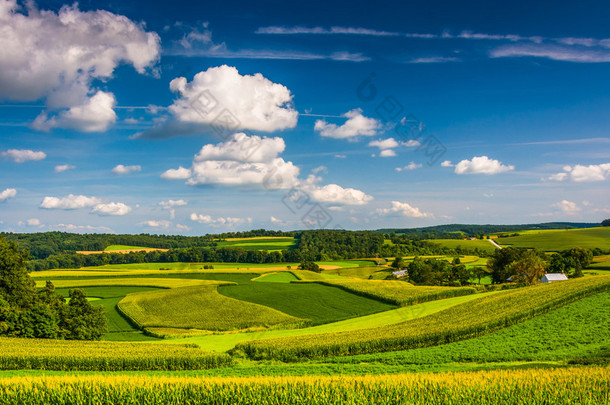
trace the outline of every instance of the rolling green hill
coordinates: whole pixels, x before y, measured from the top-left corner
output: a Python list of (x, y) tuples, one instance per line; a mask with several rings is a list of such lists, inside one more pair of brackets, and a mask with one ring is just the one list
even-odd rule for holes
[(506, 246), (530, 248), (536, 248), (548, 251), (559, 251), (575, 247), (580, 247), (592, 249), (599, 248), (605, 251), (610, 249), (610, 227), (597, 227), (595, 228), (551, 230), (534, 230), (519, 232), (519, 236), (501, 238), (497, 238), (496, 242), (502, 246)]

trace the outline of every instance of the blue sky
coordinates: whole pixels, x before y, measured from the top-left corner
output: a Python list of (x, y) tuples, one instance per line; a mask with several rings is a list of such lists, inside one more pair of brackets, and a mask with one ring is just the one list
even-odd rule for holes
[(308, 2), (295, 5), (283, 2), (110, 2), (84, 1), (76, 4), (42, 0), (34, 5), (1, 0), (0, 77), (0, 230), (24, 232), (45, 231), (200, 234), (259, 228), (292, 230), (316, 227), (359, 229), (423, 226), (446, 223), (527, 223), (557, 221), (598, 222), (610, 216), (609, 194), (610, 164), (610, 80), (610, 37), (606, 20), (610, 7), (606, 2), (588, 2), (586, 7), (568, 2), (384, 2)]

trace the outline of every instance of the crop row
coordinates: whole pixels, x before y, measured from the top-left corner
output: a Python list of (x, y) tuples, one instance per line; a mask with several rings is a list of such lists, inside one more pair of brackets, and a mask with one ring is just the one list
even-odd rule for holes
[(476, 289), (471, 287), (448, 287), (426, 286), (415, 286), (409, 283), (399, 281), (377, 280), (339, 279), (316, 281), (316, 283), (337, 287), (355, 294), (375, 299), (399, 306), (411, 305), (441, 299), (472, 294), (476, 293)]
[(23, 369), (34, 369), (72, 371), (82, 370), (93, 371), (154, 370), (179, 370), (208, 369), (232, 364), (231, 358), (225, 354), (206, 353), (196, 346), (175, 344), (114, 342), (94, 341), (68, 341), (45, 339), (0, 338), (0, 369), (6, 370)]
[(355, 377), (278, 377), (218, 378), (132, 376), (119, 375), (109, 376), (66, 376), (16, 377), (0, 379), (0, 404), (41, 404), (52, 405), (75, 404), (198, 404), (202, 403), (225, 404), (395, 404), (431, 405), (451, 403), (457, 405), (507, 403), (536, 405), (573, 403), (584, 404), (608, 404), (610, 371), (608, 367), (572, 367), (563, 369), (502, 370), (454, 373), (426, 373), (395, 375)]
[(387, 326), (367, 329), (283, 338), (266, 339), (238, 344), (234, 350), (245, 352), (250, 358), (263, 359), (271, 358), (286, 361), (297, 361), (304, 358), (314, 358), (371, 353), (431, 346), (483, 335), (533, 317), (582, 298), (600, 292), (610, 290), (610, 276), (598, 276), (499, 292), (467, 302), (427, 316)]

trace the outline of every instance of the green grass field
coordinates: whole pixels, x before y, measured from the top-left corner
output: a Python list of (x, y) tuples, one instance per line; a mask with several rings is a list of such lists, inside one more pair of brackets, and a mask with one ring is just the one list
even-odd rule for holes
[(458, 247), (470, 249), (479, 249), (489, 253), (493, 253), (497, 249), (489, 240), (483, 239), (468, 240), (460, 239), (433, 239), (427, 241), (433, 243), (449, 248), (454, 249)]
[(260, 282), (277, 283), (288, 283), (299, 280), (295, 275), (290, 272), (281, 272), (277, 273), (268, 273), (252, 279), (252, 281)]
[(363, 297), (332, 287), (316, 284), (290, 283), (280, 282), (278, 283), (253, 283), (224, 286), (219, 287), (218, 291), (223, 295), (240, 300), (267, 306), (298, 318), (311, 320), (312, 324), (316, 325), (389, 310), (396, 307), (375, 300)]
[(177, 340), (173, 342), (187, 342), (196, 344), (206, 351), (223, 352), (230, 350), (238, 343), (262, 339), (308, 335), (372, 328), (395, 324), (435, 313), (459, 304), (470, 301), (483, 296), (496, 294), (498, 292), (490, 292), (481, 294), (456, 297), (422, 303), (378, 313), (331, 323), (299, 329), (286, 329), (266, 330), (254, 332), (245, 332), (196, 336)]
[(519, 236), (495, 239), (497, 243), (503, 246), (534, 248), (541, 249), (545, 251), (559, 251), (575, 247), (580, 247), (592, 249), (597, 248), (605, 250), (610, 249), (610, 227), (599, 227), (595, 228), (574, 229), (562, 230), (535, 230), (518, 232)]
[(486, 363), (491, 362), (548, 361), (571, 360), (598, 354), (610, 348), (610, 293), (606, 292), (586, 298), (553, 311), (482, 337), (421, 349), (326, 359), (323, 362), (356, 363), (380, 363), (396, 365), (411, 364), (432, 364), (466, 362)]
[(255, 327), (269, 327), (281, 325), (288, 326), (298, 326), (303, 320), (265, 306), (238, 300), (219, 294), (215, 285), (203, 285), (194, 287), (184, 287), (164, 290), (130, 294), (121, 300), (118, 305), (119, 310), (141, 328), (152, 327), (162, 327), (221, 331), (245, 329)]
[(249, 250), (267, 250), (269, 251), (286, 250), (293, 248), (296, 244), (296, 240), (291, 237), (266, 237), (264, 238), (248, 238), (228, 239), (224, 241), (216, 242), (218, 247), (240, 247)]

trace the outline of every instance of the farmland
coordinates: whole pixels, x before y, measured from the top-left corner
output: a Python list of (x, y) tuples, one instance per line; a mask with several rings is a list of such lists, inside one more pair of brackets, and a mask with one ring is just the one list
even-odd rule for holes
[(254, 238), (230, 238), (216, 242), (218, 247), (240, 247), (249, 250), (264, 250), (273, 251), (289, 249), (295, 246), (296, 242), (294, 238), (288, 237), (256, 237)]
[[(337, 396), (353, 403), (383, 403), (397, 396), (407, 403), (441, 403), (445, 392), (457, 403), (495, 402), (526, 395), (529, 403), (549, 403), (549, 398), (595, 404), (608, 397), (610, 293), (609, 256), (599, 254), (585, 271), (586, 277), (558, 283), (517, 288), (477, 285), (477, 279), (456, 288), (420, 284), (392, 278), (391, 257), (381, 260), (369, 258), (316, 261), (321, 272), (298, 269), (299, 263), (257, 263), (187, 262), (118, 264), (43, 271), (30, 274), (40, 290), (51, 280), (58, 294), (67, 298), (71, 289), (82, 288), (92, 304), (104, 307), (109, 329), (98, 342), (0, 338), (0, 387), (4, 394), (0, 402), (18, 398), (22, 402), (67, 403), (74, 398), (89, 398), (93, 392), (105, 401), (124, 402), (127, 397), (144, 401), (154, 395), (157, 402), (175, 401), (187, 395), (190, 401), (221, 399), (229, 402), (280, 403), (285, 396), (332, 403)], [(269, 250), (273, 243), (296, 243), (295, 238), (225, 238), (235, 248)], [(457, 256), (466, 267), (485, 267), (487, 256), (438, 254), (417, 257), (452, 262)], [(571, 385), (551, 390), (543, 382), (550, 378)], [(487, 240), (468, 241), (486, 244), (487, 252), (496, 250)], [(402, 257), (407, 265), (415, 259), (416, 254)], [(596, 393), (583, 393), (592, 386)]]

